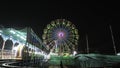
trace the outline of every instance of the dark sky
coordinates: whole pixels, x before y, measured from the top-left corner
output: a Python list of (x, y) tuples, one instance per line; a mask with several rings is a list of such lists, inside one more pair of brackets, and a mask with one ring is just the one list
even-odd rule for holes
[(117, 51), (120, 51), (120, 30), (120, 23), (119, 25), (120, 20), (119, 4), (117, 4), (117, 2), (95, 2), (84, 2), (66, 1), (50, 1), (42, 2), (44, 1), (38, 2), (9, 2), (8, 1), (0, 3), (0, 24), (6, 27), (31, 27), (40, 38), (41, 38), (43, 31), (43, 30), (46, 26), (48, 24), (53, 20), (61, 18), (66, 19), (70, 21), (74, 24), (76, 25), (76, 26), (79, 30), (80, 39), (79, 46), (79, 51), (85, 51), (86, 46), (86, 42), (85, 37), (87, 33), (88, 35), (89, 41), (90, 51), (93, 52), (97, 51), (101, 53), (106, 53), (110, 54), (113, 53), (113, 49), (111, 36), (109, 28), (109, 25), (111, 25), (113, 30), (113, 34), (115, 39), (115, 43), (117, 48)]

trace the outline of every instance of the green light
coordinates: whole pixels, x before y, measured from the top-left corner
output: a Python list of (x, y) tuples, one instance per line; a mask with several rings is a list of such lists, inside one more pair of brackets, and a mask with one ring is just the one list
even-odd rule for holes
[(50, 24), (48, 24), (47, 27), (47, 29), (50, 29)]
[(55, 22), (53, 20), (51, 25), (54, 26), (55, 26)]
[(47, 33), (47, 29), (44, 29), (44, 33), (46, 34)]

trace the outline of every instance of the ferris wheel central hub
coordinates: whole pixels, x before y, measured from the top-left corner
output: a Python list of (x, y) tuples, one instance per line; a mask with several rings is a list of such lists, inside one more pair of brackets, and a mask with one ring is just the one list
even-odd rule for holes
[(59, 32), (58, 35), (59, 38), (64, 38), (64, 32)]

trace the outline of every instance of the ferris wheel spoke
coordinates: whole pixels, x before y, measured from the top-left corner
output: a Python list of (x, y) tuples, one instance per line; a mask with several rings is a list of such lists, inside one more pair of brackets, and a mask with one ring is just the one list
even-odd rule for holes
[(71, 46), (76, 45), (74, 44), (75, 42), (75, 41), (70, 39), (66, 40), (68, 41), (70, 47), (73, 47)]
[(54, 39), (50, 38), (46, 38), (45, 40), (49, 41)]
[(65, 46), (64, 45), (65, 48), (63, 49), (71, 49), (71, 46), (65, 41), (64, 40), (65, 44), (64, 42)]
[(67, 40), (68, 44), (68, 46), (71, 50), (73, 45), (71, 41)]
[(75, 43), (69, 40), (66, 41), (71, 45), (71, 47), (74, 45), (76, 45), (72, 43)]

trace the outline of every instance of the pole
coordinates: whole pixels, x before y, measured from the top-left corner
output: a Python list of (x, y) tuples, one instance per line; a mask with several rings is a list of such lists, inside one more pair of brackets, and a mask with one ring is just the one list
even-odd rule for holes
[(86, 38), (87, 48), (87, 52), (89, 55), (89, 48), (88, 41), (88, 37), (86, 33)]
[(116, 56), (117, 52), (114, 39), (112, 29), (111, 24), (110, 26), (111, 36), (112, 36), (113, 48)]
[(55, 40), (55, 52), (57, 52), (57, 40)]
[(5, 39), (3, 42), (2, 49), (1, 54), (2, 52), (1, 56), (1, 59), (4, 59), (4, 51), (5, 43)]

